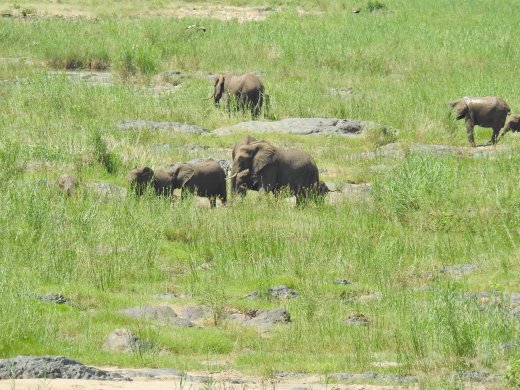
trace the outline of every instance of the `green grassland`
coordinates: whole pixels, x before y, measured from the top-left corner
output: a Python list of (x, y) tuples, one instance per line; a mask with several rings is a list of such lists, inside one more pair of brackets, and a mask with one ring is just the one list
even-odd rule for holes
[[(520, 366), (519, 319), (511, 316), (505, 305), (482, 305), (467, 292), (495, 291), (499, 294), (520, 292), (520, 140), (512, 133), (502, 140), (512, 151), (478, 159), (410, 153), (402, 159), (362, 158), (361, 152), (373, 151), (380, 143), (377, 137), (311, 137), (269, 134), (264, 138), (282, 147), (306, 150), (325, 171), (320, 178), (333, 183), (374, 182), (370, 197), (297, 208), (286, 200), (255, 194), (216, 209), (198, 206), (195, 201), (172, 202), (152, 197), (103, 198), (84, 188), (84, 182), (105, 181), (127, 187), (127, 171), (137, 164), (158, 167), (172, 162), (205, 157), (230, 159), (232, 143), (245, 134), (195, 136), (118, 130), (114, 124), (125, 119), (184, 122), (213, 129), (249, 119), (245, 114), (230, 115), (203, 100), (213, 89), (208, 73), (258, 71), (271, 97), (270, 119), (297, 117), (331, 117), (373, 120), (400, 129), (398, 141), (466, 145), (465, 127), (448, 115), (447, 101), (466, 95), (498, 95), (507, 101), (514, 112), (520, 112), (520, 26), (512, 16), (520, 11), (517, 1), (386, 0), (384, 9), (368, 12), (367, 2), (339, 1), (228, 1), (226, 5), (270, 6), (273, 10), (265, 20), (246, 22), (160, 16), (170, 2), (133, 0), (120, 12), (116, 1), (61, 1), (59, 6), (92, 12), (97, 18), (0, 18), (0, 80), (0, 125), (0, 356), (55, 354), (70, 356), (90, 365), (167, 366), (182, 369), (207, 369), (207, 360), (230, 362), (225, 367), (270, 377), (278, 370), (327, 373), (372, 371), (416, 375), (424, 388), (457, 388), (451, 376), (457, 370), (480, 370), (503, 375), (509, 365)], [(158, 296), (165, 293), (190, 294), (192, 302), (208, 305), (217, 314), (224, 309), (288, 308), (292, 325), (277, 327), (268, 334), (220, 322), (204, 328), (179, 328), (125, 318), (117, 313), (118, 309), (162, 302)], [(125, 326), (153, 343), (151, 349), (133, 354), (106, 353), (100, 347), (107, 332)], [(113, 82), (106, 86), (89, 85), (52, 72), (69, 68), (110, 70)], [(280, 284), (297, 289), (301, 296), (288, 301), (242, 300), (246, 293)], [(175, 82), (159, 78), (163, 71), (177, 69), (185, 75), (175, 93), (154, 94), (149, 86)], [(78, 176), (81, 186), (70, 199), (48, 183), (66, 172)], [(60, 292), (74, 303), (66, 307), (36, 301), (33, 293)], [(460, 279), (438, 272), (446, 265), (473, 263), (478, 269)], [(344, 321), (351, 312), (362, 312), (372, 322), (370, 327), (348, 326)], [(44, 4), (22, 1), (2, 4), (4, 9), (38, 11)], [(515, 385), (520, 373), (495, 383), (496, 388)], [(477, 142), (487, 141), (492, 130), (476, 128)], [(348, 96), (333, 95), (330, 88), (352, 88)], [(381, 292), (380, 298), (361, 303), (359, 296)], [(376, 368), (373, 362), (397, 361), (397, 366)], [(332, 284), (339, 277), (354, 282), (346, 287)], [(205, 26), (206, 32), (185, 27), (195, 24)], [(363, 7), (360, 14), (351, 13), (355, 6)], [(153, 17), (140, 15), (153, 8)], [(196, 1), (179, 5), (205, 5)], [(168, 145), (158, 152), (155, 145)]]

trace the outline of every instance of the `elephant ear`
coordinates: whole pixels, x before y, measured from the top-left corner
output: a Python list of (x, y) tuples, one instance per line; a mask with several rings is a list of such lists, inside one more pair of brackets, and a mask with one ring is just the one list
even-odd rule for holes
[(194, 170), (190, 165), (186, 164), (183, 164), (178, 167), (174, 173), (174, 175), (181, 186), (185, 185), (193, 176), (194, 174)]
[(257, 151), (256, 151), (252, 165), (254, 173), (258, 173), (260, 171), (268, 165), (274, 162), (276, 152), (274, 146), (267, 143), (262, 143), (256, 146)]

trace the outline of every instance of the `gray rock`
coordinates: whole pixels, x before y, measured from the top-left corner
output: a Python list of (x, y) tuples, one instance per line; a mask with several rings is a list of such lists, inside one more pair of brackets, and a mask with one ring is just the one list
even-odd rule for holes
[(204, 128), (194, 125), (190, 125), (182, 123), (176, 122), (159, 122), (140, 120), (126, 120), (117, 123), (116, 126), (118, 129), (123, 131), (130, 130), (136, 130), (147, 129), (159, 131), (168, 133), (189, 134), (198, 134), (198, 135), (209, 132)]
[(453, 374), (453, 379), (456, 380), (463, 381), (476, 382), (480, 382), (487, 381), (489, 374), (485, 372), (477, 371), (458, 371)]
[(141, 344), (139, 338), (133, 334), (130, 330), (124, 328), (116, 329), (107, 335), (103, 344), (103, 348), (106, 350), (120, 352), (135, 352), (140, 350)]
[(413, 376), (400, 375), (392, 374), (380, 374), (372, 372), (367, 372), (363, 373), (335, 373), (327, 375), (327, 380), (339, 381), (356, 382), (365, 382), (367, 381), (383, 383), (411, 384), (412, 383), (417, 382), (417, 378)]
[(263, 293), (260, 291), (258, 290), (256, 290), (252, 292), (247, 294), (242, 298), (246, 299), (255, 299), (261, 297)]
[(441, 273), (457, 278), (468, 275), (472, 273), (477, 269), (477, 265), (472, 263), (467, 263), (465, 264), (449, 266), (444, 266), (440, 271)]
[(63, 356), (18, 356), (14, 358), (4, 359), (0, 359), (0, 379), (29, 379), (33, 378), (52, 379), (60, 378), (67, 379), (106, 380), (120, 381), (129, 379), (117, 373), (112, 373), (92, 367), (86, 366), (76, 361)]
[(351, 313), (346, 320), (346, 323), (352, 325), (365, 326), (369, 326), (370, 324), (369, 320), (368, 319), (364, 314), (360, 313)]
[(379, 147), (375, 152), (366, 152), (361, 154), (361, 157), (368, 158), (383, 157), (397, 159), (401, 159), (405, 157), (407, 153), (422, 153), (443, 156), (466, 157), (473, 157), (477, 158), (482, 157), (488, 157), (502, 153), (511, 152), (511, 147), (507, 145), (487, 146), (480, 146), (475, 148), (471, 147), (465, 147), (446, 145), (413, 143), (411, 144), (403, 144), (396, 142)]
[(348, 97), (354, 95), (354, 91), (353, 89), (349, 87), (345, 88), (339, 88), (333, 87), (329, 89), (329, 90), (331, 94), (340, 96), (344, 97)]
[(183, 327), (194, 327), (193, 323), (187, 319), (178, 317), (174, 310), (167, 306), (143, 306), (145, 307), (140, 307), (124, 309), (119, 312), (126, 316), (140, 319), (155, 320), (162, 323), (171, 325), (175, 325)]
[(126, 197), (127, 193), (127, 189), (117, 185), (111, 183), (105, 182), (88, 182), (85, 187), (100, 196), (108, 198), (109, 197), (113, 197), (122, 198)]
[(286, 133), (302, 135), (333, 135), (331, 134), (350, 136), (360, 135), (366, 128), (380, 127), (386, 132), (397, 133), (397, 130), (385, 125), (380, 125), (374, 122), (349, 119), (325, 118), (289, 118), (278, 121), (269, 122), (253, 121), (239, 123), (233, 126), (220, 128), (215, 130), (216, 135), (224, 135), (236, 132), (263, 133)]
[(63, 295), (58, 293), (50, 292), (51, 293), (47, 293), (40, 295), (36, 295), (36, 298), (42, 301), (50, 303), (63, 304), (69, 303), (68, 302), (68, 301)]
[(192, 306), (187, 306), (181, 309), (180, 314), (181, 317), (192, 321), (196, 321), (201, 319), (209, 315), (210, 313), (210, 309), (206, 307), (198, 305), (190, 305)]
[(296, 290), (286, 287), (288, 286), (282, 285), (278, 285), (280, 286), (275, 286), (268, 289), (267, 292), (271, 297), (279, 299), (291, 299), (296, 297), (300, 295), (299, 294)]
[(345, 279), (336, 279), (334, 282), (334, 284), (345, 285), (350, 285), (353, 283)]
[(287, 310), (283, 309), (276, 309), (272, 310), (251, 310), (244, 314), (231, 314), (230, 318), (231, 320), (240, 324), (245, 325), (257, 326), (263, 330), (267, 330), (273, 326), (277, 324), (285, 324), (291, 322), (290, 314)]
[(146, 378), (175, 377), (185, 377), (186, 373), (182, 371), (174, 369), (164, 368), (143, 368), (145, 369), (127, 370), (120, 370), (114, 371), (126, 377), (133, 378), (143, 377)]
[(61, 176), (58, 180), (58, 185), (67, 196), (72, 196), (76, 188), (77, 184), (77, 180), (74, 176), (67, 174)]

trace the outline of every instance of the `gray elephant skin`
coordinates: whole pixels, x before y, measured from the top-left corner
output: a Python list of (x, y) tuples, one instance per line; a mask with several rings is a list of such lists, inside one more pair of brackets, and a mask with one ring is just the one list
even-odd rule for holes
[(239, 194), (243, 193), (250, 187), (276, 193), (285, 188), (289, 189), (290, 193), (296, 196), (298, 205), (311, 193), (317, 194), (319, 179), (318, 169), (313, 159), (305, 152), (294, 150), (282, 150), (265, 141), (257, 141), (239, 147), (236, 151), (231, 172), (236, 172), (233, 191)]
[(174, 188), (181, 188), (181, 198), (185, 198), (188, 193), (196, 194), (198, 196), (209, 198), (211, 207), (216, 207), (216, 198), (219, 198), (224, 205), (227, 199), (226, 180), (226, 176), (224, 171), (216, 160), (208, 159), (195, 164), (185, 163), (176, 163), (168, 170), (172, 177)]
[[(230, 175), (230, 181), (232, 192), (236, 185), (237, 176), (243, 186), (249, 189), (257, 191), (259, 190), (258, 185), (255, 186), (249, 173), (244, 171), (242, 172), (237, 172), (233, 170), (234, 166), (236, 170), (236, 165), (233, 164), (231, 168)], [(242, 138), (236, 142), (232, 150), (232, 160), (234, 160), (236, 155), (237, 151), (241, 146), (250, 144), (258, 141), (257, 139), (248, 135)], [(245, 192), (242, 192), (241, 195), (245, 195)]]
[(237, 108), (244, 110), (247, 108), (251, 110), (252, 115), (254, 118), (258, 117), (264, 103), (265, 98), (267, 106), (267, 99), (264, 90), (264, 86), (258, 77), (252, 73), (248, 73), (240, 76), (230, 75), (229, 74), (217, 76), (214, 81), (214, 90), (213, 97), (215, 105), (218, 105), (221, 99), (224, 99), (227, 109), (230, 110), (231, 96), (236, 100)]
[(450, 109), (454, 110), (457, 116), (456, 120), (465, 118), (468, 141), (471, 146), (475, 146), (473, 130), (475, 125), (493, 129), (493, 133), (489, 143), (496, 144), (500, 131), (504, 126), (507, 116), (510, 112), (509, 106), (503, 99), (494, 96), (478, 97), (472, 97), (466, 96), (462, 98), (449, 103)]
[(520, 115), (516, 114), (517, 115), (511, 115), (506, 122), (504, 127), (500, 136), (500, 140), (507, 132), (511, 131), (514, 132), (519, 132), (520, 130)]
[(150, 186), (154, 189), (155, 194), (161, 196), (170, 196), (173, 194), (174, 186), (174, 179), (170, 172), (163, 170), (158, 170), (154, 172), (150, 167), (143, 167), (139, 168), (133, 168), (130, 172), (128, 177), (130, 182), (130, 188), (139, 195), (143, 195), (147, 187)]

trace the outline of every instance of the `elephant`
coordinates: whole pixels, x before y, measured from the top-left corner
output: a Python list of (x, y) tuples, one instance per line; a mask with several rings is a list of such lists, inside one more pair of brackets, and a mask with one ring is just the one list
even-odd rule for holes
[(129, 177), (131, 188), (139, 195), (143, 195), (148, 185), (152, 186), (156, 195), (165, 196), (169, 196), (173, 195), (174, 185), (174, 179), (170, 172), (163, 170), (158, 170), (154, 172), (151, 168), (147, 167), (137, 168), (137, 167), (130, 170)]
[(511, 112), (508, 104), (501, 98), (492, 96), (480, 97), (470, 97), (466, 96), (462, 98), (449, 103), (450, 109), (454, 110), (457, 116), (457, 120), (465, 118), (468, 141), (471, 146), (475, 146), (473, 131), (474, 126), (489, 127), (493, 129), (493, 133), (489, 143), (496, 144), (500, 131), (503, 127), (507, 116)]
[(230, 110), (230, 96), (234, 96), (236, 100), (237, 108), (244, 110), (246, 108), (251, 109), (253, 118), (257, 118), (266, 99), (265, 103), (264, 113), (267, 109), (268, 103), (263, 84), (257, 76), (251, 73), (248, 73), (240, 76), (230, 75), (229, 74), (217, 76), (214, 81), (214, 88), (213, 99), (216, 106), (218, 106), (221, 99), (223, 98), (226, 104), (228, 111)]
[(506, 122), (504, 127), (500, 136), (500, 140), (507, 132), (511, 131), (516, 132), (520, 131), (520, 115), (511, 115)]
[(235, 178), (235, 183), (231, 190), (241, 195), (248, 189), (263, 189), (268, 192), (279, 193), (283, 188), (288, 188), (291, 194), (296, 196), (298, 205), (312, 193), (317, 193), (319, 182), (319, 173), (315, 162), (307, 153), (296, 150), (282, 150), (265, 141), (257, 141), (239, 147), (236, 152), (232, 168)]
[[(231, 177), (230, 179), (232, 192), (235, 187), (237, 177), (237, 173), (241, 181), (241, 183), (249, 189), (258, 191), (258, 185), (255, 186), (246, 174), (245, 172), (240, 173), (233, 171), (233, 164), (230, 173)], [(241, 146), (249, 144), (258, 141), (254, 137), (246, 136), (241, 139), (235, 143), (232, 152), (232, 160), (234, 160), (237, 151)]]
[(181, 188), (181, 198), (185, 198), (189, 192), (198, 196), (209, 198), (211, 207), (216, 207), (216, 199), (218, 197), (224, 205), (227, 199), (226, 182), (226, 176), (224, 171), (218, 162), (212, 159), (208, 159), (195, 164), (187, 163), (179, 163), (172, 165), (169, 169), (169, 174), (171, 175), (173, 183), (173, 188)]

